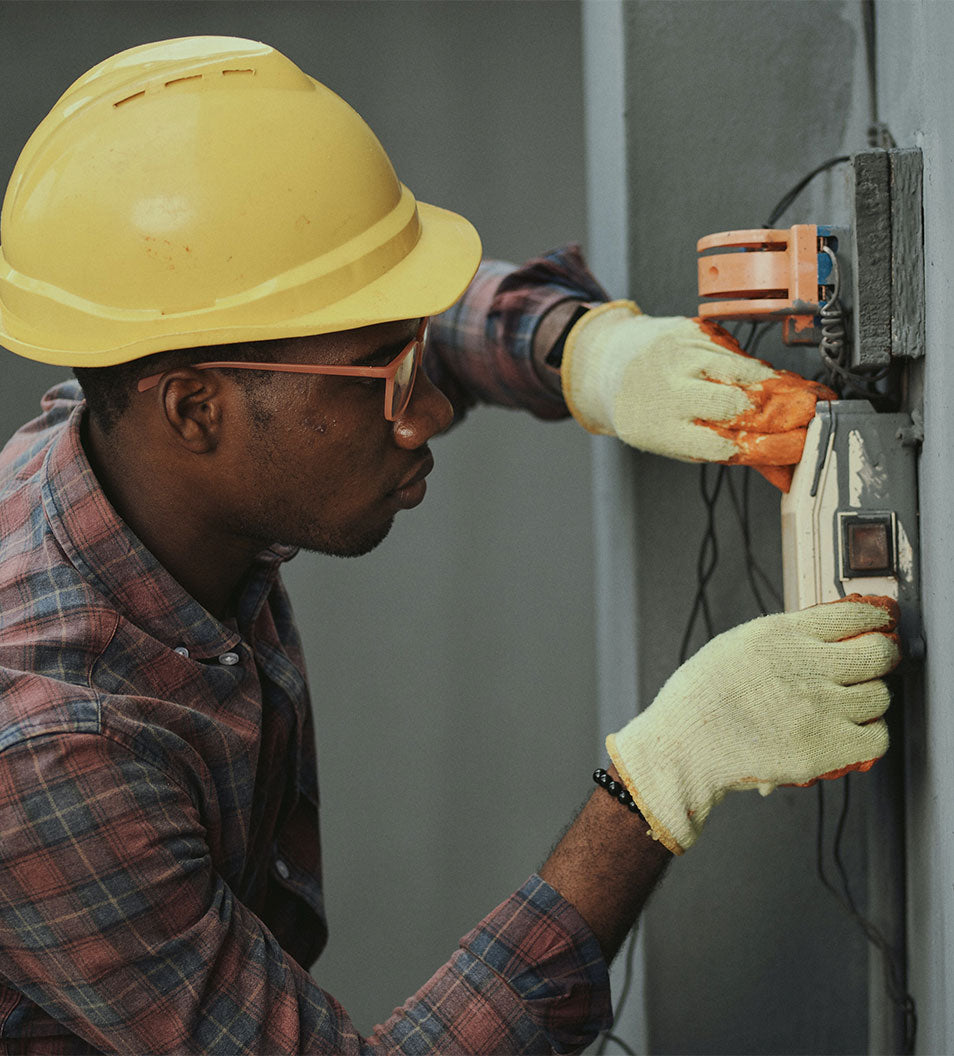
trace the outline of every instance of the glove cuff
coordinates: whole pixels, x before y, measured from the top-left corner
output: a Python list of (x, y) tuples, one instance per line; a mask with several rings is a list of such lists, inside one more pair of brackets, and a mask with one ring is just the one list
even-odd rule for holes
[(561, 385), (565, 402), (572, 415), (587, 431), (599, 435), (615, 435), (611, 417), (611, 409), (603, 406), (600, 393), (606, 389), (605, 372), (612, 367), (612, 351), (607, 336), (620, 318), (636, 318), (643, 315), (637, 305), (629, 300), (618, 300), (605, 303), (584, 314), (571, 329), (565, 341), (561, 370)]
[[(650, 827), (647, 834), (661, 843), (674, 855), (682, 855), (695, 839), (695, 834), (688, 828), (681, 834), (681, 841), (674, 834), (672, 830), (647, 803), (643, 793), (651, 784), (647, 775), (647, 785), (635, 779), (627, 762), (627, 756), (631, 756), (630, 745), (625, 743), (633, 738), (632, 723), (617, 734), (610, 734), (606, 739), (606, 746), (608, 753), (624, 784), (632, 796), (642, 816)], [(666, 813), (682, 812), (677, 803), (674, 812), (668, 798), (656, 798), (663, 795), (661, 788), (649, 796)], [(653, 765), (661, 765), (661, 761), (653, 759)]]

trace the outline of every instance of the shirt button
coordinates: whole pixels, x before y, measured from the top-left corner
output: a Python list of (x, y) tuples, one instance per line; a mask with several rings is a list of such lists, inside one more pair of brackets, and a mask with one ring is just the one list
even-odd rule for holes
[(218, 662), (223, 665), (229, 666), (233, 666), (239, 663), (240, 659), (239, 654), (235, 652), (230, 651), (222, 654), (218, 657)]
[(290, 874), (289, 868), (283, 859), (277, 858), (275, 862), (275, 867), (277, 872), (281, 878), (287, 880)]
[(188, 658), (190, 654), (188, 648), (184, 646), (179, 646), (174, 649), (174, 652), (181, 656)]

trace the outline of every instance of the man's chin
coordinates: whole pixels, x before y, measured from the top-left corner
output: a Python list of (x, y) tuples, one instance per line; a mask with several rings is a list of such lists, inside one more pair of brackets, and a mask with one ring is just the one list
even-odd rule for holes
[(390, 531), (394, 521), (393, 517), (373, 530), (366, 530), (362, 533), (325, 533), (318, 537), (311, 537), (303, 541), (290, 543), (304, 550), (331, 556), (346, 558), (360, 557), (369, 553), (382, 543)]

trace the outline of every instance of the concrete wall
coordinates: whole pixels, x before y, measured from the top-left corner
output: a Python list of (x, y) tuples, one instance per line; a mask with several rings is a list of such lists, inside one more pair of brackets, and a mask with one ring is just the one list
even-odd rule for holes
[[(627, 290), (648, 313), (692, 314), (696, 301), (695, 242), (703, 235), (732, 228), (762, 226), (773, 205), (803, 174), (832, 156), (867, 145), (860, 7), (853, 3), (726, 2), (705, 3), (632, 0), (621, 5), (625, 61), (619, 103), (625, 115), (625, 175), (628, 217)], [(815, 873), (816, 792), (779, 790), (766, 800), (753, 795), (733, 795), (715, 811), (699, 844), (673, 867), (644, 917), (644, 1021), (640, 1027), (652, 1052), (734, 1053), (859, 1052), (868, 1049), (867, 952), (863, 938), (822, 887)], [(697, 554), (706, 522), (698, 469), (646, 455), (617, 456), (617, 490), (635, 495), (631, 538), (638, 651), (633, 669), (641, 705), (646, 705), (675, 666), (697, 582)], [(741, 534), (725, 488), (716, 514), (720, 559), (709, 590), (715, 632), (759, 613), (746, 580)], [(754, 550), (776, 585), (780, 578), (778, 493), (756, 475), (750, 480)], [(846, 219), (842, 178), (824, 176), (779, 225), (814, 220), (831, 222)], [(849, 872), (862, 899), (865, 886), (864, 784), (856, 781), (845, 845)], [(777, 341), (762, 345), (760, 355), (811, 374), (816, 362), (781, 348)], [(618, 540), (618, 552), (598, 555), (601, 566), (631, 561)], [(732, 470), (730, 478), (740, 490), (743, 470)], [(705, 639), (697, 624), (693, 650)]]
[[(285, 573), (301, 620), (317, 710), (331, 942), (315, 974), (367, 1030), (417, 988), (451, 953), (460, 935), (537, 868), (575, 807), (589, 791), (588, 770), (596, 763), (588, 438), (573, 423), (544, 426), (511, 412), (486, 408), (434, 447), (437, 463), (425, 505), (402, 518), (379, 552), (354, 563), (301, 555)], [(566, 2), (356, 3), (4, 3), (0, 5), (0, 171), (4, 185), (24, 140), (71, 80), (107, 55), (136, 43), (194, 33), (230, 33), (269, 41), (349, 100), (379, 134), (401, 177), (421, 199), (457, 209), (477, 223), (489, 254), (518, 260), (572, 239), (585, 239), (578, 4)], [(0, 388), (0, 426), (5, 435), (34, 413), (41, 391), (64, 371), (5, 357)]]
[[(869, 81), (862, 24), (863, 5), (853, 2), (685, 2), (623, 0), (617, 7), (623, 42), (622, 75), (592, 59), (585, 70), (589, 117), (594, 91), (612, 106), (614, 76), (626, 159), (611, 142), (603, 155), (627, 188), (629, 257), (619, 268), (632, 295), (651, 313), (686, 313), (695, 302), (695, 241), (705, 233), (761, 225), (776, 198), (826, 158), (867, 148)], [(626, 1025), (653, 1052), (897, 1052), (886, 1040), (887, 1005), (879, 968), (855, 926), (843, 916), (815, 877), (816, 793), (782, 789), (762, 803), (754, 796), (732, 795), (714, 814), (700, 843), (674, 868), (644, 917), (643, 1021)], [(912, 679), (903, 705), (907, 744), (897, 737), (894, 752), (906, 761), (908, 987), (918, 1004), (918, 1053), (949, 1053), (954, 1045), (951, 951), (954, 947), (954, 827), (951, 820), (954, 715), (950, 709), (952, 569), (947, 543), (954, 521), (949, 453), (954, 445), (954, 370), (950, 354), (954, 142), (949, 55), (954, 38), (954, 7), (947, 3), (877, 1), (877, 110), (900, 145), (923, 149), (927, 289), (926, 436), (920, 468), (925, 625), (928, 644), (923, 696)], [(608, 532), (600, 538), (597, 566), (631, 568), (633, 613), (621, 589), (600, 597), (600, 627), (636, 623), (636, 658), (611, 657), (625, 678), (636, 678), (645, 705), (677, 663), (677, 650), (695, 588), (695, 559), (704, 524), (697, 469), (597, 448), (596, 468), (615, 474), (615, 490), (603, 479), (596, 518), (617, 510), (611, 495), (633, 495), (625, 540)], [(736, 525), (724, 497), (717, 521), (721, 558), (709, 592), (716, 631), (754, 615)], [(852, 804), (845, 841), (848, 872), (857, 898), (885, 881), (873, 844), (882, 834), (864, 828), (876, 779), (852, 778)], [(843, 222), (849, 214), (840, 175), (818, 179), (778, 226), (810, 221)], [(779, 579), (777, 495), (753, 477), (753, 525), (758, 560)], [(805, 357), (766, 343), (759, 354), (807, 374), (814, 368)], [(615, 238), (593, 223), (595, 259), (619, 253)], [(591, 210), (612, 187), (613, 178), (595, 194), (590, 187)], [(832, 786), (827, 795), (829, 817), (841, 790)], [(612, 703), (603, 702), (604, 724), (611, 728)]]
[(949, 59), (954, 40), (954, 5), (935, 2), (899, 3), (877, 2), (879, 107), (882, 117), (901, 146), (920, 146), (924, 155), (924, 197), (926, 290), (925, 439), (920, 464), (920, 493), (924, 622), (928, 647), (925, 668), (925, 693), (908, 720), (911, 733), (907, 802), (908, 862), (908, 941), (911, 971), (910, 986), (919, 1004), (919, 1053), (954, 1052), (954, 786), (954, 710), (951, 706), (954, 660), (951, 647), (954, 604), (954, 563), (951, 559), (954, 495), (951, 456), (954, 446), (954, 367), (950, 336), (954, 327), (954, 247), (950, 238), (954, 223), (954, 78)]

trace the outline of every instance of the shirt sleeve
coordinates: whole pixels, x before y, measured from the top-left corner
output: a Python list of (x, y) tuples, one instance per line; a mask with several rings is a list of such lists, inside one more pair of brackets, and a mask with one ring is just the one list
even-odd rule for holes
[(212, 865), (215, 834), (206, 831), (194, 795), (167, 775), (165, 768), (107, 734), (66, 732), (27, 737), (0, 751), (0, 831), (3, 835), (0, 877), (0, 976), (28, 1000), (6, 1015), (0, 1033), (4, 1042), (25, 1044), (32, 1032), (50, 1033), (49, 1020), (31, 1030), (30, 1007), (102, 1052), (227, 1054), (568, 1052), (583, 1048), (610, 1020), (608, 977), (596, 940), (573, 908), (536, 876), (463, 939), (459, 949), (419, 992), (368, 1037), (360, 1036), (344, 1010), (281, 946), (264, 924), (237, 898)]
[(451, 400), (458, 420), (476, 403), (483, 402), (527, 410), (542, 419), (559, 419), (569, 415), (563, 399), (549, 391), (537, 375), (532, 358), (533, 337), (543, 316), (560, 302), (571, 300), (604, 302), (610, 298), (588, 269), (578, 246), (573, 244), (532, 259), (519, 267), (503, 261), (484, 260), (469, 288), (454, 306), (432, 319), (428, 332), (427, 373)]

